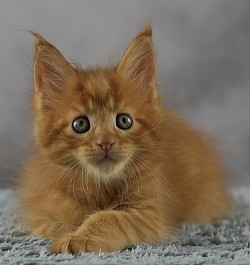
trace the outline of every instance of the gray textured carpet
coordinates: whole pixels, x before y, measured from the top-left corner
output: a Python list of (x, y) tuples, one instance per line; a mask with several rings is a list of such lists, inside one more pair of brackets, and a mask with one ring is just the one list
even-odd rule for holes
[(207, 225), (183, 225), (183, 230), (180, 236), (171, 239), (165, 242), (153, 246), (147, 245), (139, 245), (133, 249), (127, 250), (123, 252), (116, 252), (108, 254), (102, 254), (96, 255), (87, 253), (75, 255), (50, 255), (48, 248), (49, 242), (44, 239), (24, 236), (24, 228), (18, 227), (15, 223), (15, 215), (13, 210), (16, 196), (15, 191), (0, 189), (0, 264), (23, 264), (27, 265), (44, 264), (68, 264), (66, 265), (80, 264), (162, 264), (250, 264), (250, 187), (248, 188), (237, 188), (232, 191), (236, 199), (237, 205), (233, 214), (229, 219), (223, 220), (213, 226)]

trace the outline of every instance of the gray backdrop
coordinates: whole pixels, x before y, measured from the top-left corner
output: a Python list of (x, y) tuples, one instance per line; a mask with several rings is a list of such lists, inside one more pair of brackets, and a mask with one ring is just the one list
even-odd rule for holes
[(190, 120), (197, 126), (216, 135), (220, 141), (219, 147), (224, 153), (224, 161), (228, 166), (229, 182), (235, 185), (250, 185), (250, 153), (250, 36), (250, 1), (214, 0), (101, 0), (97, 1), (69, 0), (37, 1), (27, 0), (1, 0), (0, 5), (0, 159), (0, 186), (13, 185), (13, 180), (17, 179), (20, 170), (20, 166), (30, 146), (31, 117), (29, 109), (29, 100), (32, 88), (32, 65), (33, 37), (22, 29), (30, 29), (40, 33), (59, 48), (70, 61), (79, 59), (83, 66), (117, 60), (132, 38), (148, 18), (152, 19), (154, 30), (154, 39), (158, 54), (158, 64), (160, 85), (167, 103), (177, 108)]

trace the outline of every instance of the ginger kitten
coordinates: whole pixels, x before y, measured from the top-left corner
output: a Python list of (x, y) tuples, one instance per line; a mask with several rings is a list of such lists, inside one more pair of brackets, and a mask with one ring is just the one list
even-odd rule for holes
[(34, 33), (36, 41), (34, 64), (34, 90), (32, 102), (33, 106), (34, 122), (35, 151), (25, 164), (20, 186), (22, 207), (24, 219), (32, 234), (52, 239), (51, 253), (100, 252), (109, 252), (122, 249), (136, 243), (154, 243), (165, 239), (176, 230), (181, 222), (213, 222), (227, 214), (230, 200), (221, 177), (222, 173), (221, 167), (205, 135), (195, 130), (174, 111), (163, 106), (156, 79), (155, 53), (152, 40), (152, 30), (150, 25), (146, 25), (144, 29), (134, 38), (118, 64), (107, 68), (100, 67), (83, 69), (69, 64), (60, 52), (51, 44), (38, 34)]

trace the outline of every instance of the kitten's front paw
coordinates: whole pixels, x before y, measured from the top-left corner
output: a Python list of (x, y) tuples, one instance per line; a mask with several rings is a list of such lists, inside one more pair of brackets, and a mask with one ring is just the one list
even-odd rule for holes
[(54, 254), (60, 253), (64, 253), (73, 254), (81, 252), (95, 252), (97, 253), (101, 251), (107, 251), (107, 247), (101, 246), (99, 242), (98, 241), (100, 240), (92, 240), (88, 237), (84, 236), (80, 236), (73, 233), (69, 233), (58, 239), (54, 240), (50, 248), (51, 253), (56, 253)]
[(72, 233), (69, 233), (60, 238), (54, 240), (50, 248), (51, 253), (56, 253), (54, 254), (61, 253), (65, 253), (72, 254), (80, 252), (85, 252), (87, 251), (86, 247), (87, 243), (82, 237), (81, 239), (77, 236)]

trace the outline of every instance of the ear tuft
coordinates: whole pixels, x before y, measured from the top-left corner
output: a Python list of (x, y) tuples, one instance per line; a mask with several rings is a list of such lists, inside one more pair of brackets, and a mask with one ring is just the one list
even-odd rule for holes
[(150, 19), (149, 21), (146, 22), (148, 23), (145, 23), (144, 27), (137, 35), (137, 37), (143, 36), (147, 36), (152, 37), (152, 27)]
[(40, 45), (43, 44), (43, 45), (47, 44), (51, 45), (48, 41), (43, 38), (39, 33), (32, 31), (28, 30), (29, 33), (33, 35), (36, 39), (36, 45)]

